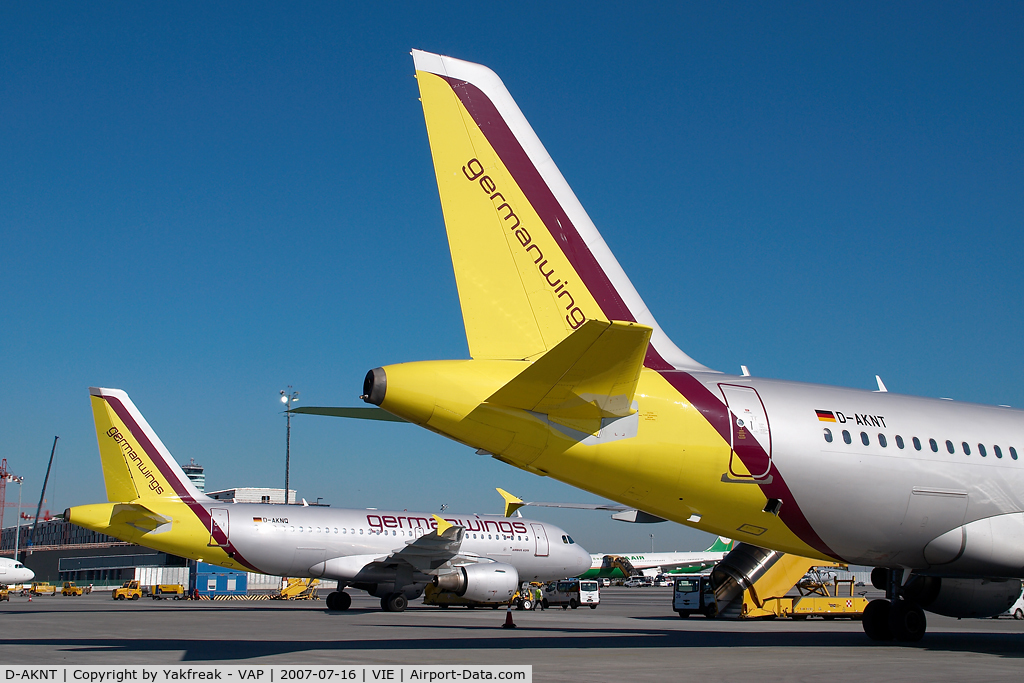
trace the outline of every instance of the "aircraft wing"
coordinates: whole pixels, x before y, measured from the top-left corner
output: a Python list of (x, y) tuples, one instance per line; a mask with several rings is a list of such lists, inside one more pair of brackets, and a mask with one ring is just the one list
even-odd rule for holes
[(382, 565), (405, 564), (420, 572), (431, 573), (448, 563), (464, 559), (474, 561), (472, 557), (460, 555), (460, 551), (465, 532), (464, 527), (453, 525), (435, 515), (438, 525), (437, 529), (394, 551), (386, 557), (376, 560), (374, 564)]
[(685, 561), (666, 563), (659, 563), (658, 565), (664, 573), (682, 569), (700, 569), (714, 567), (721, 559), (721, 553), (714, 558), (708, 557)]
[(594, 504), (578, 503), (526, 502), (500, 488), (496, 489), (505, 501), (505, 516), (508, 517), (518, 509), (525, 506), (562, 508), (567, 509), (596, 510), (606, 510), (615, 512), (611, 517), (618, 521), (634, 523), (656, 523), (666, 521), (665, 519), (620, 504), (610, 503), (600, 503)]

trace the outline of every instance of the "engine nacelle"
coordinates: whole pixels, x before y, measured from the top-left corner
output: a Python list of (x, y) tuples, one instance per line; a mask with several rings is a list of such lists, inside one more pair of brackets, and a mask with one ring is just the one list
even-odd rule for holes
[(972, 579), (940, 577), (918, 577), (908, 585), (905, 591), (905, 597), (927, 611), (946, 616), (962, 618), (982, 618), (993, 617), (1006, 611), (1021, 595), (1022, 583), (1020, 579)]
[(434, 584), (440, 589), (452, 592), (469, 600), (480, 602), (503, 602), (510, 599), (518, 588), (519, 580), (516, 568), (511, 565), (503, 563), (485, 563), (460, 566), (450, 573), (435, 577)]

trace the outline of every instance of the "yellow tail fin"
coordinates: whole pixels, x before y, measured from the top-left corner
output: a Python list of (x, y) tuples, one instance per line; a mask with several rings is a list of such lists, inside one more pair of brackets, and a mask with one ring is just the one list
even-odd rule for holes
[(203, 497), (186, 476), (125, 392), (116, 389), (90, 388), (91, 400), (108, 502), (124, 502), (157, 498), (172, 498), (190, 502)]
[(637, 322), (654, 330), (649, 365), (706, 371), (667, 339), (499, 78), (486, 67), (415, 50), (413, 56), (471, 356), (475, 359), (532, 359), (551, 349), (589, 320)]

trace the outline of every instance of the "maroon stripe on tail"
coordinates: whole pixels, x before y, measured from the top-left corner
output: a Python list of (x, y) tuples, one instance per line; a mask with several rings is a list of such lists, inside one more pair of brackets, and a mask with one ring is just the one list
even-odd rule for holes
[(606, 320), (635, 322), (635, 318), (622, 299), (521, 145), (489, 98), (475, 86), (467, 82), (442, 76), (450, 85), (539, 215), (544, 224), (599, 305)]
[[(102, 396), (126, 426), (176, 493), (208, 530), (216, 528), (211, 523), (211, 515), (200, 503), (195, 500), (184, 486), (175, 472), (164, 460), (160, 452), (148, 437), (145, 431), (136, 421), (130, 412), (118, 398), (111, 396)], [(218, 525), (213, 533), (214, 540), (220, 545), (237, 561), (253, 571), (259, 572), (260, 570), (243, 558), (231, 543)]]

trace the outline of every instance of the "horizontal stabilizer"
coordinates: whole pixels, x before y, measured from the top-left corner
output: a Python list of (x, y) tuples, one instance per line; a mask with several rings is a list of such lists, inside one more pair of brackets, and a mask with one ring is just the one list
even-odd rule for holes
[(407, 421), (377, 407), (326, 407), (307, 406), (293, 409), (289, 412), (295, 414), (307, 414), (340, 417), (344, 418), (402, 422)]
[(536, 360), (526, 369), (487, 399), (488, 403), (527, 410), (567, 419), (595, 419), (626, 416), (632, 413), (633, 397), (653, 328), (629, 322), (589, 320), (582, 324), (578, 329)]
[(171, 518), (159, 514), (140, 504), (115, 504), (111, 509), (110, 527), (124, 524), (146, 532), (153, 531), (162, 526), (171, 522)]

